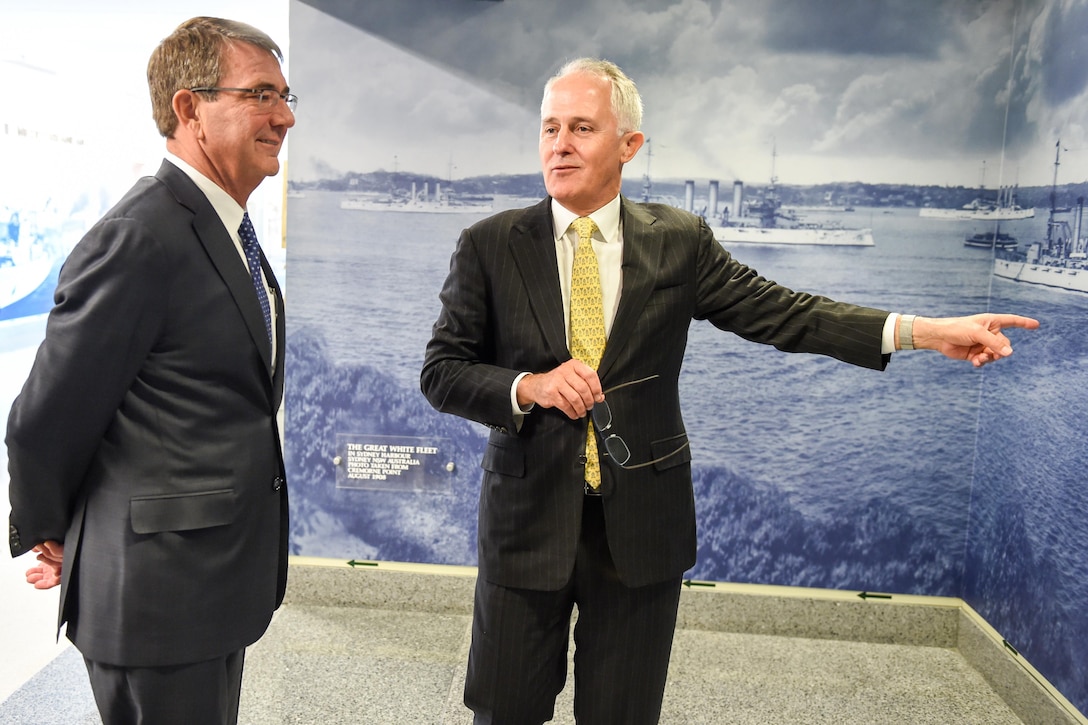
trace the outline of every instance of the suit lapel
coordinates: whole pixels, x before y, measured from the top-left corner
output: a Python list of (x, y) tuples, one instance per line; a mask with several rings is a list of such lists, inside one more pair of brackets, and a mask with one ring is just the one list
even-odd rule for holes
[[(178, 201), (193, 213), (193, 229), (230, 293), (258, 350), (270, 378), (272, 374), (271, 348), (264, 322), (264, 318), (249, 275), (233, 241), (208, 199), (184, 172), (165, 160), (155, 176), (173, 192)], [(274, 278), (270, 273), (270, 269), (265, 263), (266, 276), (271, 284)], [(262, 264), (265, 258), (261, 252)], [(279, 295), (276, 289), (277, 305)]]
[(559, 281), (554, 235), (550, 209), (550, 199), (546, 198), (540, 203), (528, 209), (520, 221), (514, 223), (510, 237), (510, 252), (517, 266), (525, 287), (534, 316), (539, 324), (547, 345), (557, 360), (564, 361), (571, 357), (566, 342), (565, 315)]
[(599, 376), (603, 379), (633, 331), (641, 313), (652, 291), (663, 253), (663, 240), (661, 235), (654, 227), (656, 217), (625, 198), (621, 198), (621, 226), (623, 238), (622, 285), (619, 305), (598, 371)]

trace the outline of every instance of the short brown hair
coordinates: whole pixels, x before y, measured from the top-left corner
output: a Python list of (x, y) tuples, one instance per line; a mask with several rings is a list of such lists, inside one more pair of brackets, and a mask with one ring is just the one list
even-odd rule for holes
[(172, 138), (178, 123), (171, 101), (178, 90), (217, 85), (221, 76), (221, 61), (224, 51), (233, 42), (244, 42), (266, 50), (282, 62), (283, 55), (278, 45), (265, 33), (250, 25), (236, 21), (210, 17), (196, 17), (184, 22), (156, 47), (148, 62), (147, 75), (152, 104), (153, 117), (159, 132), (165, 138)]

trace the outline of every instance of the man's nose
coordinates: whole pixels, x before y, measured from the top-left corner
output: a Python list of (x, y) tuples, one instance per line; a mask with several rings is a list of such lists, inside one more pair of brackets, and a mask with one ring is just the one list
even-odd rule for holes
[(276, 125), (283, 125), (290, 129), (296, 122), (295, 112), (290, 109), (286, 102), (279, 102), (273, 110), (278, 122)]
[(569, 150), (570, 146), (571, 135), (570, 131), (561, 128), (557, 132), (553, 144), (553, 151), (558, 154), (560, 153), (564, 153)]

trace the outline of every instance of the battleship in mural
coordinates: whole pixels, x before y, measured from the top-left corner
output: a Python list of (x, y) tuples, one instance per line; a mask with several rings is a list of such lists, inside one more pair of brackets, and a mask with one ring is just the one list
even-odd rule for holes
[[(717, 182), (711, 182), (709, 202), (705, 216), (717, 240), (724, 244), (853, 246), (874, 246), (871, 228), (849, 228), (836, 221), (820, 222), (803, 218), (794, 211), (784, 209), (776, 189), (777, 178), (774, 172), (774, 154), (772, 154), (772, 172), (769, 186), (760, 199), (745, 201), (743, 183), (739, 180), (734, 182), (732, 207), (718, 212)], [(688, 196), (692, 196), (693, 182), (689, 182)]]
[(1088, 293), (1088, 239), (1084, 235), (1083, 223), (1084, 201), (1082, 196), (1073, 210), (1059, 209), (1056, 203), (1056, 189), (1058, 168), (1060, 164), (1060, 142), (1056, 149), (1054, 179), (1050, 196), (1050, 206), (1045, 237), (1041, 240), (1031, 242), (1024, 251), (1003, 253), (994, 260), (993, 275), (1018, 282)]
[(1009, 221), (1033, 218), (1035, 214), (1035, 208), (1023, 208), (1018, 205), (1016, 197), (1016, 191), (1014, 187), (1004, 187), (999, 190), (995, 201), (977, 198), (958, 209), (952, 209), (924, 207), (919, 210), (919, 216), (925, 218), (948, 220), (958, 220)]
[(489, 197), (476, 197), (466, 198), (457, 196), (436, 182), (434, 193), (430, 194), (428, 184), (424, 183), (421, 191), (417, 189), (417, 185), (413, 181), (410, 194), (404, 195), (353, 195), (340, 201), (340, 208), (348, 210), (439, 214), (462, 213), (490, 213), (493, 209), (493, 199)]
[(0, 310), (26, 297), (39, 288), (48, 279), (54, 260), (37, 237), (21, 228), (19, 213), (13, 210), (7, 223), (0, 227)]

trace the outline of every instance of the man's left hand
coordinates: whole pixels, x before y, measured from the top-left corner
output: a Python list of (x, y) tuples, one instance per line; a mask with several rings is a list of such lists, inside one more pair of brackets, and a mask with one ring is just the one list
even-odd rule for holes
[(38, 589), (48, 589), (56, 586), (61, 583), (61, 577), (64, 549), (63, 544), (55, 541), (47, 541), (42, 544), (35, 546), (33, 550), (38, 553), (37, 559), (39, 564), (26, 571), (26, 581)]
[(952, 359), (969, 360), (976, 368), (1010, 355), (1014, 352), (1008, 339), (1001, 331), (1005, 328), (1014, 327), (1033, 330), (1039, 327), (1038, 320), (1018, 315), (983, 313), (965, 317), (931, 318), (915, 317), (913, 331), (913, 341), (916, 349), (933, 349)]

